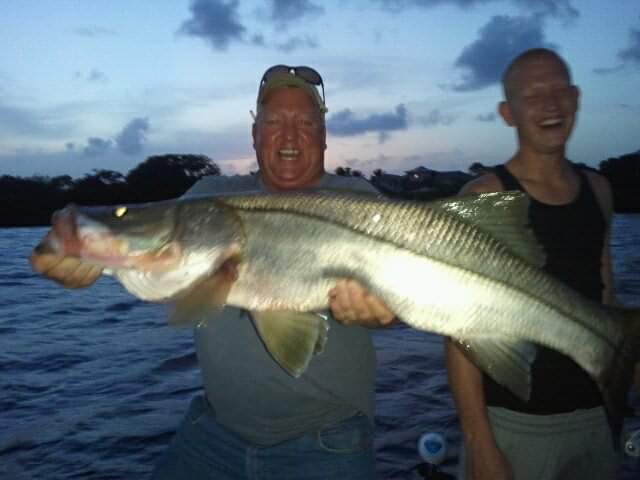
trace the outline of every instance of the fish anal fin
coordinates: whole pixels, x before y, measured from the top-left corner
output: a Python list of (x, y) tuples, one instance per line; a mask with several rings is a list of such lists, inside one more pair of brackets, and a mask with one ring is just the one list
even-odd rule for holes
[(473, 337), (472, 339), (456, 340), (458, 347), (471, 361), (494, 380), (508, 389), (517, 396), (524, 401), (528, 401), (531, 393), (531, 366), (536, 356), (536, 346), (529, 342), (493, 337)]
[(305, 371), (313, 355), (321, 352), (326, 341), (328, 329), (327, 319), (319, 314), (308, 312), (278, 311), (252, 311), (251, 315), (257, 331), (267, 350), (277, 363), (292, 376), (297, 378)]

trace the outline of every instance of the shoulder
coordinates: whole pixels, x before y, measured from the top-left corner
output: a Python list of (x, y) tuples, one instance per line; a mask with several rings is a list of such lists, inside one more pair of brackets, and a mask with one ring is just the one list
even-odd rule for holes
[(255, 190), (260, 189), (256, 175), (234, 175), (232, 176), (207, 176), (200, 179), (184, 194), (184, 197), (202, 194), (219, 194)]
[(582, 169), (582, 171), (586, 177), (597, 199), (600, 206), (604, 213), (607, 220), (610, 218), (613, 213), (613, 196), (611, 186), (606, 177), (592, 170), (586, 169)]
[(374, 193), (378, 193), (377, 189), (368, 181), (363, 177), (350, 177), (342, 176), (326, 173), (323, 178), (320, 185), (321, 188), (326, 188), (338, 190), (354, 191)]
[(459, 193), (461, 195), (472, 193), (487, 193), (503, 191), (504, 190), (501, 180), (493, 173), (487, 173), (465, 184), (461, 189)]

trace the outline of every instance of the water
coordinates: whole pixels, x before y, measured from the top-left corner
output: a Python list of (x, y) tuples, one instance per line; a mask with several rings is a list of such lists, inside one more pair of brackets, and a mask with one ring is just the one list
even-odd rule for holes
[[(164, 307), (137, 301), (110, 278), (101, 278), (92, 288), (72, 291), (60, 288), (32, 274), (25, 257), (45, 232), (44, 228), (0, 230), (0, 389), (0, 479), (21, 480), (114, 479), (145, 478), (168, 442), (194, 394), (201, 390), (191, 332), (166, 327)], [(416, 449), (416, 441), (425, 430), (444, 433), (450, 446), (444, 469), (454, 471), (460, 434), (446, 378), (440, 337), (400, 326), (373, 333), (380, 363), (377, 384), (377, 468), (381, 479), (418, 479), (412, 468), (421, 461)], [(640, 215), (616, 216), (611, 240), (617, 288), (622, 302), (640, 306)], [(640, 458), (626, 457), (619, 479), (629, 480), (640, 476)], [(633, 394), (632, 403), (638, 413), (625, 427), (640, 429), (640, 396)]]

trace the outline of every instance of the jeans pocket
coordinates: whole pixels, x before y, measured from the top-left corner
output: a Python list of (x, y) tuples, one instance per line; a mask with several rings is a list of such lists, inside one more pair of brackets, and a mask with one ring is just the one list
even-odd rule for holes
[(372, 442), (372, 427), (367, 416), (363, 414), (359, 414), (335, 424), (324, 427), (317, 432), (317, 437), (320, 448), (326, 451), (334, 453), (352, 453), (371, 448)]

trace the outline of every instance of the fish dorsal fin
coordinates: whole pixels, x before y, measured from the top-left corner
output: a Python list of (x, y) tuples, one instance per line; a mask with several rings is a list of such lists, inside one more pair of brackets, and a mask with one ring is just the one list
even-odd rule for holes
[(183, 295), (173, 301), (173, 308), (169, 316), (169, 324), (173, 326), (189, 326), (200, 325), (207, 321), (211, 314), (222, 309), (225, 304), (229, 292), (234, 281), (233, 275), (225, 268), (220, 268), (211, 276), (200, 282)]
[(502, 243), (515, 255), (530, 264), (540, 268), (544, 266), (546, 259), (545, 253), (530, 226), (529, 217), (529, 197), (522, 192), (515, 191), (490, 193), (472, 194), (435, 201), (428, 203), (430, 207), (447, 213), (475, 226)]
[(292, 376), (297, 378), (305, 371), (313, 355), (322, 351), (327, 338), (328, 324), (326, 318), (316, 313), (285, 311), (252, 311), (251, 315), (255, 326), (266, 348), (279, 365)]

